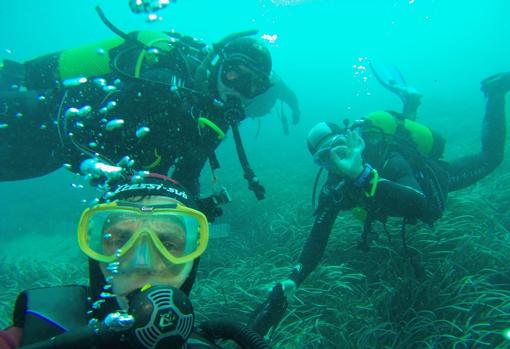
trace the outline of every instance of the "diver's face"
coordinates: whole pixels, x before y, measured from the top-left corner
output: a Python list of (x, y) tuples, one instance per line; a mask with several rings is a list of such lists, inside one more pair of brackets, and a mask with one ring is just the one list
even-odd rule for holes
[[(153, 285), (165, 285), (180, 288), (191, 272), (193, 262), (174, 264), (167, 260), (156, 247), (148, 233), (150, 231), (156, 234), (165, 247), (175, 255), (179, 255), (184, 245), (184, 228), (179, 222), (163, 221), (149, 218), (140, 221), (117, 219), (108, 225), (108, 234), (112, 236), (102, 244), (105, 251), (115, 250), (124, 243), (135, 232), (141, 232), (141, 235), (129, 251), (117, 260), (118, 264), (115, 268), (105, 263), (100, 264), (104, 277), (111, 279), (112, 291), (117, 297), (119, 303), (124, 309), (128, 307), (126, 296), (134, 290), (139, 289), (148, 284)], [(138, 202), (149, 205), (173, 203), (171, 198), (154, 196)]]
[(268, 90), (270, 86), (269, 79), (267, 76), (258, 72), (254, 71), (244, 64), (237, 62), (226, 62), (223, 66), (222, 71), (222, 75), (221, 77), (224, 84), (238, 92), (245, 98), (251, 99), (263, 93)]
[(319, 166), (327, 170), (336, 174), (342, 174), (342, 172), (337, 169), (331, 153), (336, 151), (340, 158), (344, 158), (348, 155), (344, 152), (340, 152), (340, 148), (345, 148), (346, 144), (346, 138), (344, 134), (332, 134), (326, 137), (318, 146), (318, 150), (316, 152), (313, 156), (314, 162)]

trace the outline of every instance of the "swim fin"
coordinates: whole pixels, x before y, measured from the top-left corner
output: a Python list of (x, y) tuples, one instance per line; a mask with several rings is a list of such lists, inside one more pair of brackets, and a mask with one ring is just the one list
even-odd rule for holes
[(401, 100), (403, 104), (403, 116), (415, 121), (417, 109), (421, 103), (422, 94), (417, 91), (414, 87), (408, 85), (400, 71), (395, 66), (387, 64), (372, 62), (370, 62), (369, 65), (372, 72), (380, 84), (388, 90), (397, 95)]
[(387, 89), (396, 94), (400, 96), (401, 91), (405, 89), (407, 85), (403, 76), (399, 70), (394, 66), (377, 62), (370, 62), (369, 65), (374, 75), (380, 84)]

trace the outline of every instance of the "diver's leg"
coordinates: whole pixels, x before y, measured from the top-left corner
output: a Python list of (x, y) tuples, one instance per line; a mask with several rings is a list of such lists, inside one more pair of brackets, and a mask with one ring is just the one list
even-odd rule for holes
[(53, 119), (54, 109), (51, 96), (46, 99), (38, 98), (42, 95), (34, 91), (26, 92), (0, 92), (0, 181), (17, 180), (38, 177), (54, 171), (62, 165), (59, 159), (60, 147), (57, 130)]
[(504, 154), (506, 131), (505, 108), (505, 95), (510, 89), (510, 72), (497, 74), (482, 81), (482, 90), (485, 94), (487, 99), (486, 106), (486, 111), (482, 126), (481, 153), (474, 155), (465, 157), (452, 161), (450, 164), (449, 192), (466, 187), (476, 182), (490, 173), (502, 162)]

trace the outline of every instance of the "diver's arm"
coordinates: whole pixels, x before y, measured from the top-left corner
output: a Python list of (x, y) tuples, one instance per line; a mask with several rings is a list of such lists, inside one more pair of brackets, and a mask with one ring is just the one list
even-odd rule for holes
[(174, 171), (171, 176), (171, 177), (177, 181), (188, 190), (192, 194), (197, 196), (200, 192), (200, 187), (199, 180), (201, 171), (207, 159), (207, 154), (199, 148), (192, 151), (184, 156), (181, 161), (177, 164)]
[(300, 120), (300, 115), (301, 115), (298, 98), (294, 92), (281, 80), (281, 86), (279, 90), (279, 99), (285, 102), (290, 108), (292, 112), (292, 120), (294, 125), (298, 124)]
[(341, 208), (341, 205), (335, 205), (333, 200), (327, 200), (323, 199), (316, 214), (314, 225), (301, 252), (298, 262), (298, 266), (294, 268), (290, 278), (298, 286), (302, 283), (311, 272), (315, 269), (322, 258), (335, 220)]
[(0, 181), (9, 181), (27, 179), (45, 175), (58, 169), (64, 162), (61, 158), (60, 153), (62, 145), (60, 141), (55, 118), (60, 100), (58, 96), (50, 91), (20, 91), (0, 91), (0, 101), (2, 105), (2, 112), (0, 116), (0, 123), (4, 128), (0, 130), (0, 163)]
[(449, 192), (464, 188), (476, 182), (493, 171), (503, 160), (506, 134), (505, 105), (505, 92), (497, 92), (487, 93), (486, 110), (482, 128), (482, 138), (481, 153), (463, 157), (450, 161), (448, 188)]

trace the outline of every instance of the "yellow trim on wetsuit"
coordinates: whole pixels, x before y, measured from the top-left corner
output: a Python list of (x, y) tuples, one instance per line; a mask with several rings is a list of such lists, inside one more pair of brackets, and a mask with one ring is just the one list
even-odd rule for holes
[[(365, 197), (370, 198), (374, 197), (377, 189), (379, 179), (379, 175), (377, 170), (375, 169), (371, 169), (372, 178), (370, 181), (370, 192), (364, 192)], [(354, 217), (360, 220), (360, 221), (364, 221), (367, 217), (368, 214), (366, 209), (360, 206), (356, 206), (358, 207), (354, 207), (351, 211)]]
[(375, 195), (378, 184), (379, 178), (378, 172), (376, 169), (372, 169), (372, 174), (373, 176), (371, 180), (370, 181), (371, 186), (370, 193), (367, 193), (368, 198), (369, 197), (373, 197)]

